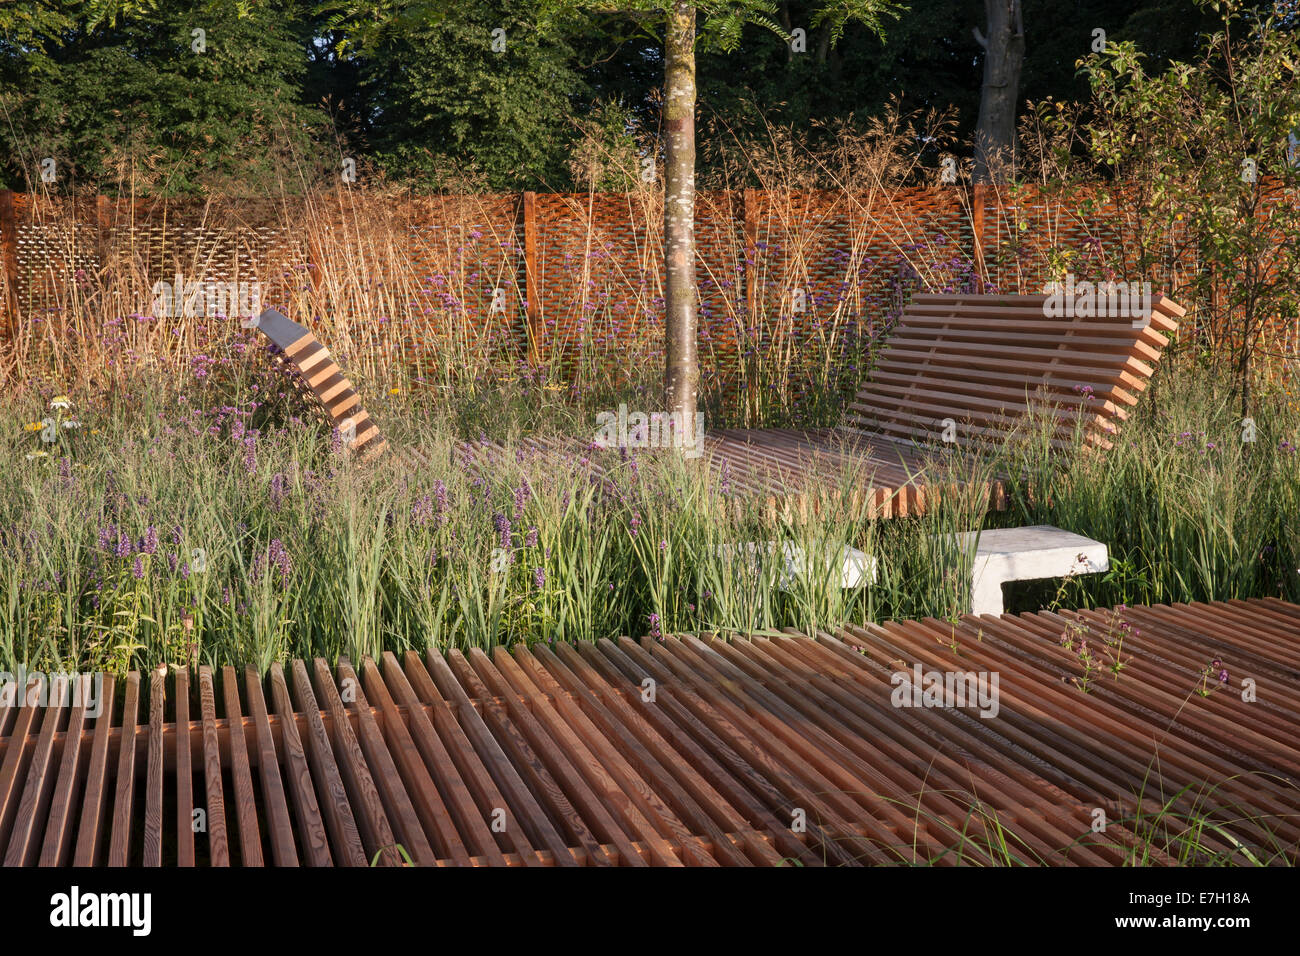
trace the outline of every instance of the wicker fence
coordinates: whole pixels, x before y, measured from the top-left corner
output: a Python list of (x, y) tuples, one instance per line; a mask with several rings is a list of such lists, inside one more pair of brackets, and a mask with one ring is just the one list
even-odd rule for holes
[[(593, 336), (612, 343), (654, 332), (662, 312), (662, 191), (623, 194), (536, 194), (394, 198), (347, 192), (304, 200), (215, 202), (202, 205), (92, 198), (57, 198), (0, 191), (0, 303), (8, 336), (57, 327), (65, 313), (90, 305), (104, 320), (151, 312), (154, 282), (258, 280), (262, 299), (308, 321), (330, 324), (342, 353), (381, 326), (402, 323), (404, 342), (455, 324), (490, 333), (535, 356), (561, 354)], [(942, 292), (984, 287), (1011, 292), (1039, 291), (1064, 250), (1079, 277), (1143, 278), (1175, 297), (1195, 263), (1183, 252), (1169, 258), (1162, 275), (1115, 275), (1133, 257), (1127, 246), (1137, 211), (1077, 189), (1066, 197), (1027, 185), (1011, 189), (952, 187), (866, 192), (701, 191), (696, 202), (697, 265), (703, 358), (765, 347), (778, 328), (784, 343), (818, 347), (828, 326), (871, 332), (918, 285)], [(1294, 354), (1300, 339), (1294, 318), (1269, 328), (1264, 347)]]

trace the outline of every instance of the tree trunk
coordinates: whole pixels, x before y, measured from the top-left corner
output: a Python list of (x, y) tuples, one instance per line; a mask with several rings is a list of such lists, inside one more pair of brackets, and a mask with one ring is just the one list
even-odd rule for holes
[(665, 397), (669, 412), (682, 412), (684, 422), (694, 422), (698, 392), (697, 331), (694, 218), (695, 184), (695, 149), (694, 116), (696, 103), (695, 36), (695, 8), (693, 3), (676, 1), (668, 15), (665, 45), (665, 187), (664, 238), (666, 246), (665, 325), (666, 344)]
[(975, 30), (976, 39), (984, 49), (984, 76), (979, 114), (975, 135), (974, 178), (975, 183), (1004, 182), (1009, 176), (1014, 162), (1017, 109), (1020, 77), (1025, 47), (1020, 0), (985, 0), (987, 37)]

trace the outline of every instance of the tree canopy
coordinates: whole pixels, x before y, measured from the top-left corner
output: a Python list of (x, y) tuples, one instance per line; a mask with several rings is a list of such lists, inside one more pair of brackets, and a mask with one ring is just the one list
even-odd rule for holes
[[(59, 176), (52, 189), (165, 194), (260, 193), (336, 178), (342, 157), (354, 157), (365, 175), (420, 188), (565, 189), (583, 185), (572, 158), (576, 143), (594, 129), (611, 144), (658, 129), (663, 76), (663, 39), (649, 18), (638, 19), (641, 0), (590, 5), (561, 17), (550, 0), (389, 0), (361, 5), (303, 0), (32, 0), (0, 7), (0, 186), (36, 189), (41, 160), (54, 157)], [(819, 22), (814, 1), (756, 3), (771, 15), (727, 20), (727, 3), (709, 5), (724, 43), (699, 47), (697, 65), (700, 119), (729, 130), (738, 142), (764, 137), (767, 123), (804, 131), (810, 146), (836, 122), (866, 122), (896, 96), (904, 108), (952, 109), (959, 140), (970, 138), (980, 98), (980, 5), (950, 0), (910, 0), (898, 18), (884, 21), (884, 42), (868, 24)], [(1020, 100), (1085, 99), (1089, 91), (1077, 68), (1100, 28), (1110, 41), (1130, 41), (1155, 63), (1187, 57), (1212, 24), (1192, 0), (1024, 0), (1026, 46)], [(707, 180), (714, 157), (706, 150), (699, 156), (700, 176)]]

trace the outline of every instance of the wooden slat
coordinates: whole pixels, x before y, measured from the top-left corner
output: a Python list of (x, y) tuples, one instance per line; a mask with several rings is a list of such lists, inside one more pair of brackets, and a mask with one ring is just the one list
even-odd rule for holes
[[(27, 754), (26, 745), (28, 735), (35, 724), (38, 708), (20, 700), (13, 708), (16, 712), (15, 724), (9, 738), (19, 743), (7, 749), (4, 761), (0, 766), (0, 846), (7, 846), (21, 798), (22, 765)], [(29, 681), (27, 686), (17, 691), (22, 694), (29, 694), (38, 687), (35, 681)]]
[(121, 727), (124, 731), (119, 738), (119, 753), (107, 865), (111, 867), (124, 867), (129, 865), (135, 804), (136, 732), (140, 691), (140, 673), (133, 671), (127, 675), (127, 687)]
[(166, 671), (161, 668), (150, 672), (150, 699), (146, 780), (146, 799), (144, 825), (143, 864), (148, 867), (157, 867), (162, 865), (164, 772), (163, 729), (164, 720)]
[(189, 673), (186, 668), (177, 668), (174, 673), (176, 743), (175, 752), (176, 810), (177, 866), (190, 867), (195, 866), (194, 811), (192, 763), (192, 728), (190, 720), (190, 692)]
[(309, 866), (333, 866), (326, 829), (312, 784), (312, 775), (295, 719), (292, 705), (281, 665), (277, 662), (272, 664), (270, 678), (273, 699), (277, 713), (280, 717), (281, 738), (285, 759), (285, 772), (293, 798), (293, 804), (298, 836)]
[(233, 783), (236, 821), (239, 832), (240, 858), (243, 866), (263, 866), (264, 862), (252, 779), (235, 669), (229, 665), (222, 668), (222, 685), (230, 743), (229, 765)]
[[(274, 739), (271, 732), (266, 705), (259, 676), (255, 668), (250, 666), (245, 669), (245, 689), (254, 728), (258, 754), (257, 773), (261, 786), (274, 865), (294, 867), (300, 865), (294, 842), (294, 832), (281, 775)], [(313, 840), (323, 837), (323, 828), (317, 818), (305, 836)]]
[(229, 845), (226, 820), (220, 744), (216, 728), (215, 694), (211, 669), (205, 665), (199, 672), (201, 723), (204, 769), (205, 795), (203, 820), (206, 827), (210, 865), (224, 867), (230, 865)]
[[(44, 867), (65, 865), (71, 861), (73, 808), (81, 789), (79, 778), (86, 713), (92, 702), (96, 676), (88, 674), (77, 677), (80, 686), (75, 697), (64, 739), (55, 792), (51, 805), (39, 862)], [(96, 702), (111, 711), (111, 701), (102, 701)]]
[(54, 758), (54, 737), (63, 712), (64, 689), (46, 677), (49, 684), (47, 704), (43, 709), (40, 732), (26, 773), (26, 783), (18, 806), (4, 859), (4, 866), (18, 866), (29, 865), (35, 861), (39, 843), (40, 830), (55, 782), (55, 775), (52, 771)]
[(85, 786), (74, 863), (78, 867), (89, 867), (98, 864), (102, 847), (102, 827), (105, 810), (104, 798), (112, 720), (114, 711), (116, 683), (114, 675), (108, 674), (103, 677), (103, 711), (95, 720), (90, 755), (86, 771)]

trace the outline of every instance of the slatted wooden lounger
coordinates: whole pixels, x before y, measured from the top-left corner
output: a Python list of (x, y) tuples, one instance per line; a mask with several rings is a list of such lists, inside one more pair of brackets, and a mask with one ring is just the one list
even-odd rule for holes
[(358, 394), (325, 347), (312, 332), (275, 309), (265, 309), (259, 317), (255, 326), (281, 349), (319, 401), (332, 424), (339, 429), (350, 450), (372, 456), (382, 454), (386, 444), (377, 427), (362, 405)]
[[(923, 472), (928, 450), (949, 443), (964, 449), (1005, 441), (1032, 409), (1054, 419), (1052, 445), (1068, 449), (1081, 428), (1083, 443), (1105, 450), (1146, 387), (1167, 341), (1185, 310), (1161, 295), (1145, 318), (1049, 317), (1044, 314), (1045, 295), (917, 295), (903, 312), (880, 361), (851, 404), (844, 426), (802, 433), (788, 430), (727, 429), (712, 432), (709, 448), (715, 471), (725, 469), (751, 487), (796, 494), (810, 482), (852, 467), (874, 477), (865, 497), (880, 517), (920, 512), (933, 491)], [(993, 507), (1006, 507), (999, 482), (990, 490)]]
[[(917, 295), (903, 312), (880, 361), (850, 407), (843, 427), (805, 431), (783, 429), (723, 429), (706, 432), (706, 455), (715, 479), (728, 484), (739, 494), (765, 495), (771, 503), (799, 504), (810, 489), (849, 472), (868, 476), (853, 495), (872, 516), (889, 517), (920, 513), (941, 489), (924, 471), (933, 449), (949, 444), (965, 450), (1006, 440), (1032, 409), (1053, 419), (1053, 447), (1068, 448), (1080, 429), (1084, 443), (1105, 450), (1148, 383), (1167, 340), (1186, 311), (1162, 295), (1153, 302), (1150, 314), (1140, 319), (1045, 315), (1045, 295)], [(275, 310), (266, 310), (258, 325), (299, 369), (337, 427), (356, 426), (352, 448), (374, 457), (387, 446), (352, 387), (312, 333)], [(531, 440), (541, 452), (588, 451), (589, 441), (576, 437), (565, 440)], [(990, 504), (999, 510), (1006, 505), (1000, 480), (989, 487)], [(471, 448), (478, 456), (504, 450), (490, 442)]]

